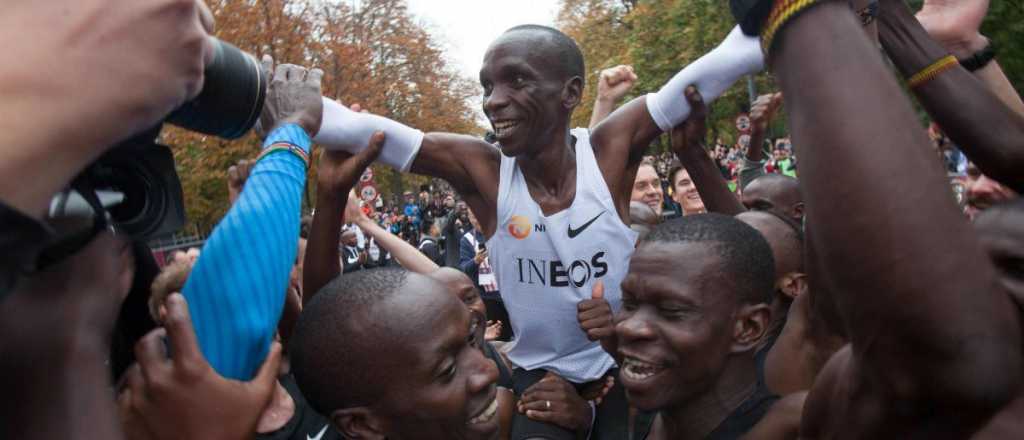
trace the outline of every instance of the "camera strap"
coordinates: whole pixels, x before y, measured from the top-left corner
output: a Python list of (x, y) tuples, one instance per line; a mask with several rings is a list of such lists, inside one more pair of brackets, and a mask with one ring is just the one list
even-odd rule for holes
[(94, 187), (87, 177), (87, 172), (77, 176), (65, 193), (69, 192), (73, 189), (78, 192), (93, 210), (92, 224), (89, 228), (74, 232), (63, 237), (40, 253), (34, 270), (41, 270), (53, 265), (76, 253), (90, 243), (96, 235), (110, 226), (108, 213), (103, 207), (97, 195)]

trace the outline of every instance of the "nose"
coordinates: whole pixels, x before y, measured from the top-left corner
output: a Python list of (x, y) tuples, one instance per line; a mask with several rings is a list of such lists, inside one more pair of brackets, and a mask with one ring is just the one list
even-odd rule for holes
[(469, 377), (467, 385), (469, 392), (473, 394), (480, 393), (487, 391), (492, 384), (496, 383), (499, 374), (495, 362), (484, 356), (481, 351), (474, 350), (472, 360), (474, 368), (473, 372)]
[(506, 94), (503, 87), (494, 87), (489, 95), (484, 96), (483, 105), (483, 110), (486, 115), (491, 116), (503, 108), (507, 106), (509, 102), (507, 92)]
[(648, 321), (641, 312), (627, 313), (629, 314), (621, 313), (619, 314), (615, 328), (616, 334), (621, 342), (639, 342), (653, 339), (655, 335), (653, 328), (649, 325)]

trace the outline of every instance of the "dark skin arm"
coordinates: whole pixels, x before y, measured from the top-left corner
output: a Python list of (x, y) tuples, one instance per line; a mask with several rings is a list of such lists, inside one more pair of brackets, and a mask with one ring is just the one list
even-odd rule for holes
[(479, 139), (469, 136), (441, 133), (428, 133), (425, 137), (411, 169), (412, 173), (445, 179), (456, 190), (479, 221), (485, 236), (490, 238), (494, 233), (497, 226), (496, 212), (500, 161), (500, 153), (498, 149)]
[(768, 125), (782, 102), (782, 97), (781, 93), (773, 93), (775, 94), (761, 95), (756, 99), (751, 109), (750, 116), (751, 126), (750, 141), (746, 153), (746, 158), (751, 161), (756, 162), (764, 161), (764, 143), (767, 133)]
[[(835, 435), (842, 417), (861, 417), (846, 424), (866, 434), (878, 432), (940, 432), (963, 439), (1013, 396), (1021, 377), (1020, 320), (1007, 294), (999, 288), (995, 270), (948, 193), (948, 183), (909, 104), (844, 2), (830, 2), (814, 7), (792, 20), (779, 34), (770, 59), (787, 101), (794, 143), (802, 146), (798, 153), (808, 218), (814, 220), (816, 253), (834, 291), (837, 307), (850, 332), (853, 354), (845, 368), (839, 368), (836, 399), (822, 399), (833, 407), (860, 402), (889, 406), (899, 400), (899, 411), (841, 414), (831, 411), (836, 421), (817, 435)], [(984, 343), (964, 344), (967, 339)]]
[(303, 276), (303, 303), (308, 304), (318, 291), (341, 273), (338, 248), (339, 237), (346, 205), (350, 191), (364, 171), (380, 153), (384, 140), (383, 133), (378, 132), (369, 140), (369, 147), (354, 156), (342, 151), (325, 151), (321, 154), (318, 185), (316, 210), (310, 231), (304, 263)]
[(648, 112), (645, 96), (641, 96), (620, 107), (594, 128), (591, 134), (591, 143), (594, 149), (598, 164), (618, 209), (621, 218), (628, 219), (630, 195), (636, 172), (644, 153), (652, 141), (663, 133)]
[[(1024, 189), (1024, 174), (1019, 172), (1024, 163), (1024, 145), (1020, 140), (1024, 134), (1024, 117), (1011, 110), (983, 83), (964, 68), (956, 66), (913, 90), (916, 97), (945, 132), (985, 174), (1019, 192)], [(906, 77), (910, 77), (949, 53), (939, 43), (932, 39), (903, 2), (890, 0), (880, 2), (879, 34), (881, 43), (897, 68)]]
[(674, 128), (671, 134), (673, 151), (690, 176), (708, 211), (732, 216), (747, 211), (737, 198), (729, 189), (720, 171), (706, 151), (704, 144), (706, 136), (706, 107), (699, 93), (694, 87), (687, 87), (686, 98), (692, 109), (690, 116), (684, 123)]

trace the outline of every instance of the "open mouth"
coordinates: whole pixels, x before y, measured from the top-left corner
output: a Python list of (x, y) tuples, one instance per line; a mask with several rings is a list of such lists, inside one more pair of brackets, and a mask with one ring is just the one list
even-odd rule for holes
[(492, 123), (494, 130), (495, 135), (498, 139), (502, 139), (510, 137), (516, 130), (519, 126), (520, 122), (516, 120), (504, 120), (500, 121), (493, 121)]
[(637, 359), (632, 357), (624, 357), (622, 367), (620, 371), (624, 378), (634, 381), (644, 381), (649, 379), (663, 371), (664, 367)]
[(493, 419), (498, 409), (497, 394), (492, 397), (490, 404), (485, 407), (482, 411), (468, 421), (470, 425), (487, 423)]

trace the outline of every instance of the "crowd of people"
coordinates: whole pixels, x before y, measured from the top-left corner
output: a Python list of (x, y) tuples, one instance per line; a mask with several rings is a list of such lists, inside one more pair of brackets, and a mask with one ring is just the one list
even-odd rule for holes
[[(901, 0), (732, 0), (730, 9), (738, 24), (717, 47), (677, 72), (657, 90), (622, 103), (639, 79), (629, 65), (601, 71), (589, 128), (571, 128), (570, 119), (586, 92), (584, 59), (576, 42), (554, 28), (527, 24), (507, 30), (482, 54), (483, 111), (492, 127), (487, 137), (422, 131), (322, 96), (322, 70), (262, 58), (261, 73), (271, 75), (256, 129), (264, 148), (228, 171), (231, 207), (201, 248), (173, 253), (162, 268), (122, 212), (133, 191), (118, 193), (79, 176), (111, 147), (151, 129), (203, 90), (218, 50), (212, 17), (202, 0), (55, 0), (14, 4), (0, 19), (14, 61), (0, 68), (0, 115), (7, 141), (0, 156), (0, 368), (7, 392), (0, 432), (4, 438), (193, 439), (576, 439), (1019, 438), (1024, 435), (1024, 269), (1024, 147), (1024, 103), (1001, 69), (991, 43), (979, 31), (988, 0), (928, 1), (916, 14)], [(708, 105), (738, 79), (769, 68), (780, 88), (752, 102), (743, 145), (707, 141)], [(355, 190), (373, 162), (434, 180), (389, 202), (362, 202)], [(300, 204), (310, 167), (317, 166), (315, 211), (303, 219)], [(785, 112), (789, 136), (767, 140), (767, 126)], [(907, 96), (915, 98), (934, 122), (923, 128)], [(651, 143), (667, 132), (671, 151), (650, 152)], [(950, 175), (962, 175), (962, 203), (950, 190)]]

